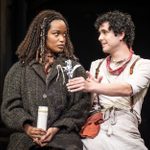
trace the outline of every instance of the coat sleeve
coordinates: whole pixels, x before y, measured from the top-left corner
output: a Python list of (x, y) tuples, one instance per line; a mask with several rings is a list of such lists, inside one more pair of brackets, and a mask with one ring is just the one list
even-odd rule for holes
[[(69, 100), (73, 101), (73, 102), (70, 108), (66, 109), (66, 111), (61, 115), (60, 119), (56, 121), (53, 125), (53, 126), (61, 128), (65, 128), (69, 131), (75, 130), (75, 131), (79, 132), (79, 131), (81, 127), (84, 123), (89, 113), (91, 106), (90, 93), (78, 92), (74, 92), (76, 93), (69, 93)], [(84, 69), (81, 65), (74, 73), (74, 77), (80, 76), (84, 76), (82, 77), (86, 78), (86, 74)]]
[(23, 76), (23, 68), (20, 63), (16, 63), (8, 72), (5, 78), (3, 90), (3, 98), (1, 108), (1, 114), (2, 120), (6, 125), (8, 127), (12, 130), (23, 131), (23, 123), (26, 121), (32, 122), (32, 117), (25, 111), (23, 107), (21, 91), (21, 87)]

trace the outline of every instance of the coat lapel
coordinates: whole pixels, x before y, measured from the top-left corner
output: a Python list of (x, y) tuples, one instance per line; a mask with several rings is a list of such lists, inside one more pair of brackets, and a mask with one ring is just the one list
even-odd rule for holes
[(33, 67), (33, 69), (40, 78), (45, 82), (46, 82), (46, 76), (43, 70), (43, 69), (42, 65), (37, 62), (34, 60), (30, 62), (29, 65), (29, 67), (30, 65), (32, 69)]
[(49, 84), (51, 80), (52, 81), (55, 77), (56, 79), (54, 80), (57, 80), (57, 75), (58, 77), (62, 75), (62, 73), (59, 67), (57, 66), (60, 66), (63, 70), (63, 68), (65, 64), (64, 61), (65, 63), (65, 59), (58, 57), (52, 66), (51, 71), (50, 71), (48, 76), (47, 79), (47, 84)]
[(47, 84), (49, 84), (49, 83), (53, 78), (57, 76), (58, 72), (56, 66), (57, 66), (56, 62), (55, 64), (53, 64), (51, 69), (47, 77)]
[(44, 73), (42, 65), (41, 65), (35, 61), (33, 61), (29, 64), (34, 70), (43, 81), (47, 84), (51, 83), (49, 82), (52, 81), (56, 76), (56, 79), (59, 71), (60, 75), (61, 75), (62, 71), (61, 73), (59, 69), (58, 70), (58, 65), (61, 65), (59, 66), (64, 67), (65, 65), (65, 59), (63, 58), (58, 57), (52, 66), (52, 67), (48, 75), (46, 77), (46, 74)]

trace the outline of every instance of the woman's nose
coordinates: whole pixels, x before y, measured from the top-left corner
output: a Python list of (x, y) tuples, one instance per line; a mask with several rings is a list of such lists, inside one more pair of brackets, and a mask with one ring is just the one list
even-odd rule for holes
[(59, 40), (62, 42), (64, 42), (66, 38), (62, 35), (59, 37)]

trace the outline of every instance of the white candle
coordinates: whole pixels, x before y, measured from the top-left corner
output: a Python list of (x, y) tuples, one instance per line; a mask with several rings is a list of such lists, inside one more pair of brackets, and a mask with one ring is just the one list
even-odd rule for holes
[(37, 125), (37, 128), (43, 128), (41, 129), (46, 130), (47, 128), (47, 123), (48, 111), (48, 107), (46, 106), (39, 106), (38, 111)]

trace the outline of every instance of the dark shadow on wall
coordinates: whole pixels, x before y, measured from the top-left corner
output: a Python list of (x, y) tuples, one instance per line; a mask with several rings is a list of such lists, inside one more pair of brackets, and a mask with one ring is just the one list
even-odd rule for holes
[(150, 114), (149, 116), (150, 112), (150, 87), (148, 91), (148, 92), (145, 98), (142, 109), (141, 114), (142, 121), (139, 127), (141, 134), (141, 135), (143, 138), (147, 147), (148, 147), (149, 150), (150, 148)]

